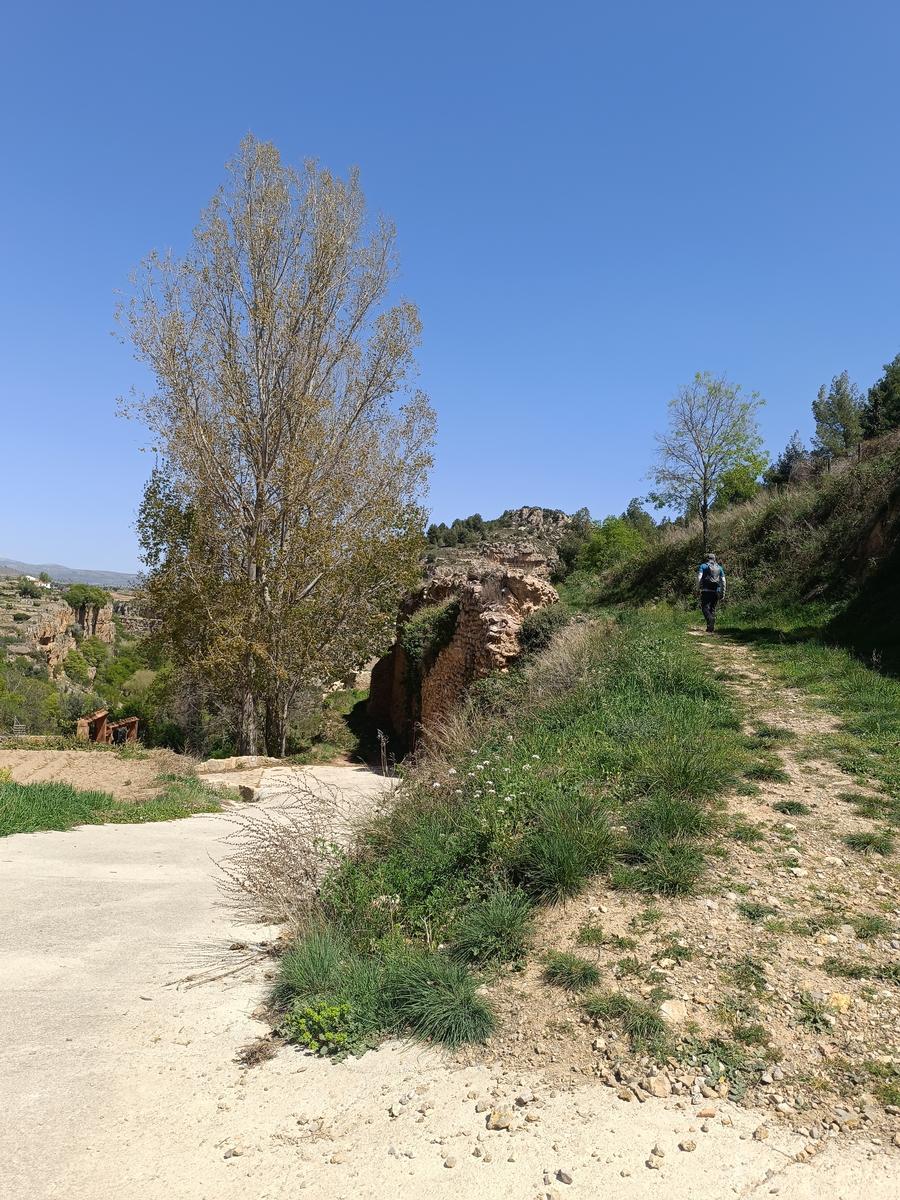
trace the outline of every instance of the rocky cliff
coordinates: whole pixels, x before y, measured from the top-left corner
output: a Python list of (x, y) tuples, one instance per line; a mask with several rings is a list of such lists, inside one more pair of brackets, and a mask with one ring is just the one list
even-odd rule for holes
[(369, 714), (380, 728), (393, 735), (404, 748), (414, 746), (418, 729), (437, 726), (459, 702), (469, 685), (494, 671), (505, 671), (520, 653), (519, 630), (530, 612), (558, 601), (558, 594), (547, 581), (536, 574), (485, 558), (435, 572), (404, 605), (398, 621), (398, 637), (390, 652), (376, 664), (372, 672)]

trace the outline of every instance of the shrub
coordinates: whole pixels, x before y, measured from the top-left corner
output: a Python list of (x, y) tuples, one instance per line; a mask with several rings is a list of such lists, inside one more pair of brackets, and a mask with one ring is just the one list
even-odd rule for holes
[(526, 616), (519, 630), (519, 644), (523, 655), (534, 655), (548, 648), (557, 632), (567, 623), (568, 614), (561, 604), (554, 604), (534, 610)]
[(459, 601), (451, 598), (443, 604), (424, 606), (412, 614), (399, 628), (398, 640), (415, 672), (419, 672), (436, 658), (441, 649), (452, 639), (459, 611)]
[(891, 926), (887, 919), (879, 915), (865, 915), (851, 919), (857, 938), (861, 940), (869, 940), (877, 937), (888, 936), (891, 931)]
[(527, 895), (519, 889), (499, 887), (480, 902), (466, 909), (455, 925), (452, 943), (452, 954), (463, 960), (482, 964), (516, 962), (524, 957), (533, 926), (532, 905)]
[(19, 623), (26, 622), (29, 618), (28, 614), (18, 611), (14, 612), (12, 618), (14, 622)]
[(24, 598), (37, 599), (42, 595), (43, 590), (33, 581), (23, 577), (19, 581), (17, 589), (18, 595)]
[(342, 1055), (352, 1050), (358, 1043), (360, 1031), (349, 1006), (345, 1004), (308, 1006), (297, 1001), (284, 1020), (283, 1027), (289, 1039), (315, 1053), (326, 1055)]
[(765, 917), (775, 915), (777, 910), (769, 905), (760, 902), (752, 901), (739, 901), (736, 906), (738, 912), (748, 920), (753, 923), (760, 923)]
[(80, 650), (74, 649), (69, 651), (64, 661), (64, 669), (67, 676), (74, 682), (84, 687), (89, 686), (91, 679), (90, 669), (88, 663)]
[(549, 982), (573, 992), (583, 991), (599, 983), (600, 971), (595, 965), (573, 954), (565, 952), (552, 952), (547, 957), (543, 976)]

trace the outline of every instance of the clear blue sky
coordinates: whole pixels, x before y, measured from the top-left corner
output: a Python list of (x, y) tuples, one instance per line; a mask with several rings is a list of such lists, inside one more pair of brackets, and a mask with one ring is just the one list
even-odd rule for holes
[(900, 98), (896, 79), (900, 13), (896, 3), (760, 0), (755, 3), (453, 3), (174, 3), (18, 5), (7, 8), (0, 45), (0, 124), (4, 164), (0, 210), (0, 555), (129, 570), (138, 562), (132, 518), (148, 468), (139, 428), (114, 417), (114, 398), (142, 380), (140, 367), (110, 335), (116, 291), (151, 247), (181, 249), (244, 132), (275, 141), (288, 159), (314, 156), (339, 173), (358, 163), (370, 206), (390, 214), (398, 225), (405, 294), (419, 303), (425, 326), (420, 379), (439, 412), (440, 440), (431, 496), (435, 520), (533, 503), (607, 514), (640, 492), (668, 397), (699, 368), (724, 372), (769, 399), (763, 422), (767, 443), (777, 451), (796, 427), (810, 433), (809, 405), (819, 384), (845, 368), (865, 387), (900, 348)]

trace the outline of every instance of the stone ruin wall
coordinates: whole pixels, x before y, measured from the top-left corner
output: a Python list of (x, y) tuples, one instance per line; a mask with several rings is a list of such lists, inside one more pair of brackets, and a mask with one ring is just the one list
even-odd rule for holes
[(514, 568), (485, 563), (477, 573), (470, 567), (466, 575), (441, 574), (428, 581), (405, 607), (401, 620), (424, 606), (440, 604), (456, 596), (460, 612), (450, 641), (424, 669), (419, 681), (399, 643), (374, 668), (369, 712), (375, 721), (411, 745), (415, 742), (417, 727), (434, 728), (454, 710), (472, 683), (496, 671), (505, 671), (520, 653), (519, 631), (526, 616), (538, 608), (557, 602), (558, 594), (546, 580)]

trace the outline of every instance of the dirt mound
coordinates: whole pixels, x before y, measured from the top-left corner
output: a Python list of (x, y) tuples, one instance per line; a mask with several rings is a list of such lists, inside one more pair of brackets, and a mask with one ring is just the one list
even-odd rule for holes
[(167, 774), (193, 774), (195, 761), (167, 750), (128, 751), (124, 756), (114, 751), (86, 750), (0, 750), (0, 767), (9, 769), (14, 781), (25, 784), (54, 781), (66, 783), (80, 790), (109, 792), (117, 801), (129, 803), (141, 802), (156, 796), (160, 790), (159, 776)]

